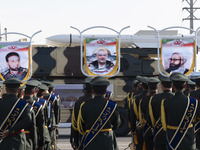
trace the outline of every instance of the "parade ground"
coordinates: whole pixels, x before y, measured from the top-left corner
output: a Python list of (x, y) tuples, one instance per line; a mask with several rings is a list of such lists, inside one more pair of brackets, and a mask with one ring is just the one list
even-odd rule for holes
[[(70, 128), (58, 128), (59, 132), (59, 136), (57, 142), (57, 150), (74, 150), (71, 148), (70, 141)], [(126, 148), (128, 149), (126, 150), (131, 150), (129, 149), (131, 148), (127, 148), (129, 144), (130, 144), (131, 140), (131, 136), (127, 135), (128, 136), (121, 137), (117, 137), (117, 141), (119, 148), (119, 150), (125, 150)]]

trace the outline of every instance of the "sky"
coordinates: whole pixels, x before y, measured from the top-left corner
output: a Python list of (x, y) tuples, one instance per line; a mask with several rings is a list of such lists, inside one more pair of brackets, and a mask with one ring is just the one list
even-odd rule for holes
[[(1, 33), (4, 33), (4, 28), (7, 28), (7, 32), (16, 32), (25, 34), (31, 37), (36, 32), (42, 30), (39, 34), (35, 35), (32, 41), (35, 44), (45, 44), (45, 38), (55, 35), (62, 34), (79, 34), (78, 32), (70, 27), (71, 26), (75, 27), (82, 31), (87, 28), (94, 26), (105, 26), (118, 31), (127, 26), (131, 26), (120, 34), (134, 34), (140, 30), (152, 30), (146, 26), (151, 26), (159, 30), (172, 26), (180, 26), (189, 27), (189, 21), (182, 21), (182, 19), (188, 17), (189, 13), (185, 10), (182, 10), (183, 7), (189, 7), (189, 5), (186, 1), (178, 0), (97, 0), (28, 0), (2, 0), (0, 14)], [(113, 32), (106, 30), (92, 29), (85, 34), (113, 34)], [(20, 36), (8, 34), (8, 40), (20, 39)], [(196, 30), (200, 24), (200, 21), (194, 21), (194, 29)], [(200, 15), (198, 16), (200, 10), (198, 10), (193, 14), (200, 19)], [(200, 7), (200, 2), (195, 2), (197, 3), (193, 6)], [(183, 28), (179, 30), (182, 32)]]

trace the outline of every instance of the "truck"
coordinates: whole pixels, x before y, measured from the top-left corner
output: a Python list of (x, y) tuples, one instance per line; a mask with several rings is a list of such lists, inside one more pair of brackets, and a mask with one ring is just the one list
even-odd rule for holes
[[(69, 123), (71, 120), (71, 116), (74, 102), (78, 97), (82, 95), (82, 86), (86, 77), (81, 71), (80, 66), (80, 58), (81, 54), (80, 49), (80, 39), (76, 39), (79, 37), (74, 35), (74, 43), (71, 35), (64, 36), (68, 38), (62, 40), (64, 35), (60, 35), (61, 39), (57, 38), (59, 40), (52, 40), (52, 37), (48, 38), (47, 39), (51, 45), (32, 45), (32, 78), (41, 80), (45, 79), (53, 81), (56, 85), (55, 89), (55, 93), (61, 95), (62, 106), (61, 113), (61, 123)], [(127, 96), (127, 93), (132, 90), (132, 82), (136, 77), (137, 75), (146, 76), (158, 76), (159, 72), (158, 67), (157, 49), (157, 45), (156, 36), (154, 32), (150, 31), (140, 31), (133, 36), (131, 35), (123, 36), (121, 40), (120, 55), (120, 71), (116, 76), (109, 78), (111, 84), (109, 88), (113, 93), (113, 100), (117, 103), (119, 107), (120, 115), (122, 122), (119, 128), (114, 132), (118, 136), (122, 136), (128, 134), (130, 130), (128, 126), (128, 114), (127, 110), (124, 106), (124, 102)], [(165, 32), (161, 35), (178, 35), (177, 31), (171, 31)], [(160, 69), (163, 71), (163, 68)]]

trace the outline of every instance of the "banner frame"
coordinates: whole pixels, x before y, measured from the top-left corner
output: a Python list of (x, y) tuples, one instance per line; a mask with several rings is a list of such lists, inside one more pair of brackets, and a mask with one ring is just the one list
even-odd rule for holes
[[(31, 78), (32, 74), (32, 46), (31, 45), (33, 37), (37, 34), (43, 31), (41, 30), (40, 30), (36, 32), (31, 36), (29, 36), (25, 34), (16, 32), (8, 32), (0, 34), (0, 38), (2, 35), (13, 34), (15, 34), (24, 36), (28, 38), (29, 39), (30, 53), (30, 57), (29, 60), (31, 57), (30, 66), (30, 72), (29, 76), (26, 80), (22, 80), (22, 82), (26, 82), (27, 81)], [(3, 80), (1, 81), (0, 82), (5, 82)], [(0, 42), (2, 42), (1, 40)], [(6, 40), (5, 42), (7, 42)]]

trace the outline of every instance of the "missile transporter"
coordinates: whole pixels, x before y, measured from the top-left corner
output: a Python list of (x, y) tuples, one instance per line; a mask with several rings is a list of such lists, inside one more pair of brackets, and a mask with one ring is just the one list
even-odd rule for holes
[[(45, 79), (53, 81), (55, 84), (55, 93), (59, 94), (61, 98), (61, 123), (70, 123), (71, 119), (71, 115), (73, 107), (74, 102), (78, 97), (82, 96), (82, 88), (84, 81), (86, 77), (81, 71), (80, 66), (80, 46), (70, 47), (53, 47), (37, 45), (32, 45), (32, 60), (33, 58), (32, 67), (32, 77), (36, 79)], [(122, 122), (119, 128), (115, 131), (116, 135), (121, 136), (125, 135), (129, 133), (128, 122), (128, 114), (127, 110), (124, 106), (124, 102), (126, 98), (127, 94), (132, 88), (132, 81), (137, 75), (148, 76), (154, 76), (159, 74), (157, 67), (157, 62), (156, 58), (157, 50), (156, 48), (142, 48), (137, 47), (133, 48), (121, 48), (121, 53), (120, 60), (121, 60), (119, 73), (116, 76), (109, 78), (110, 83), (109, 90), (113, 92), (113, 100), (118, 104), (121, 118)]]

